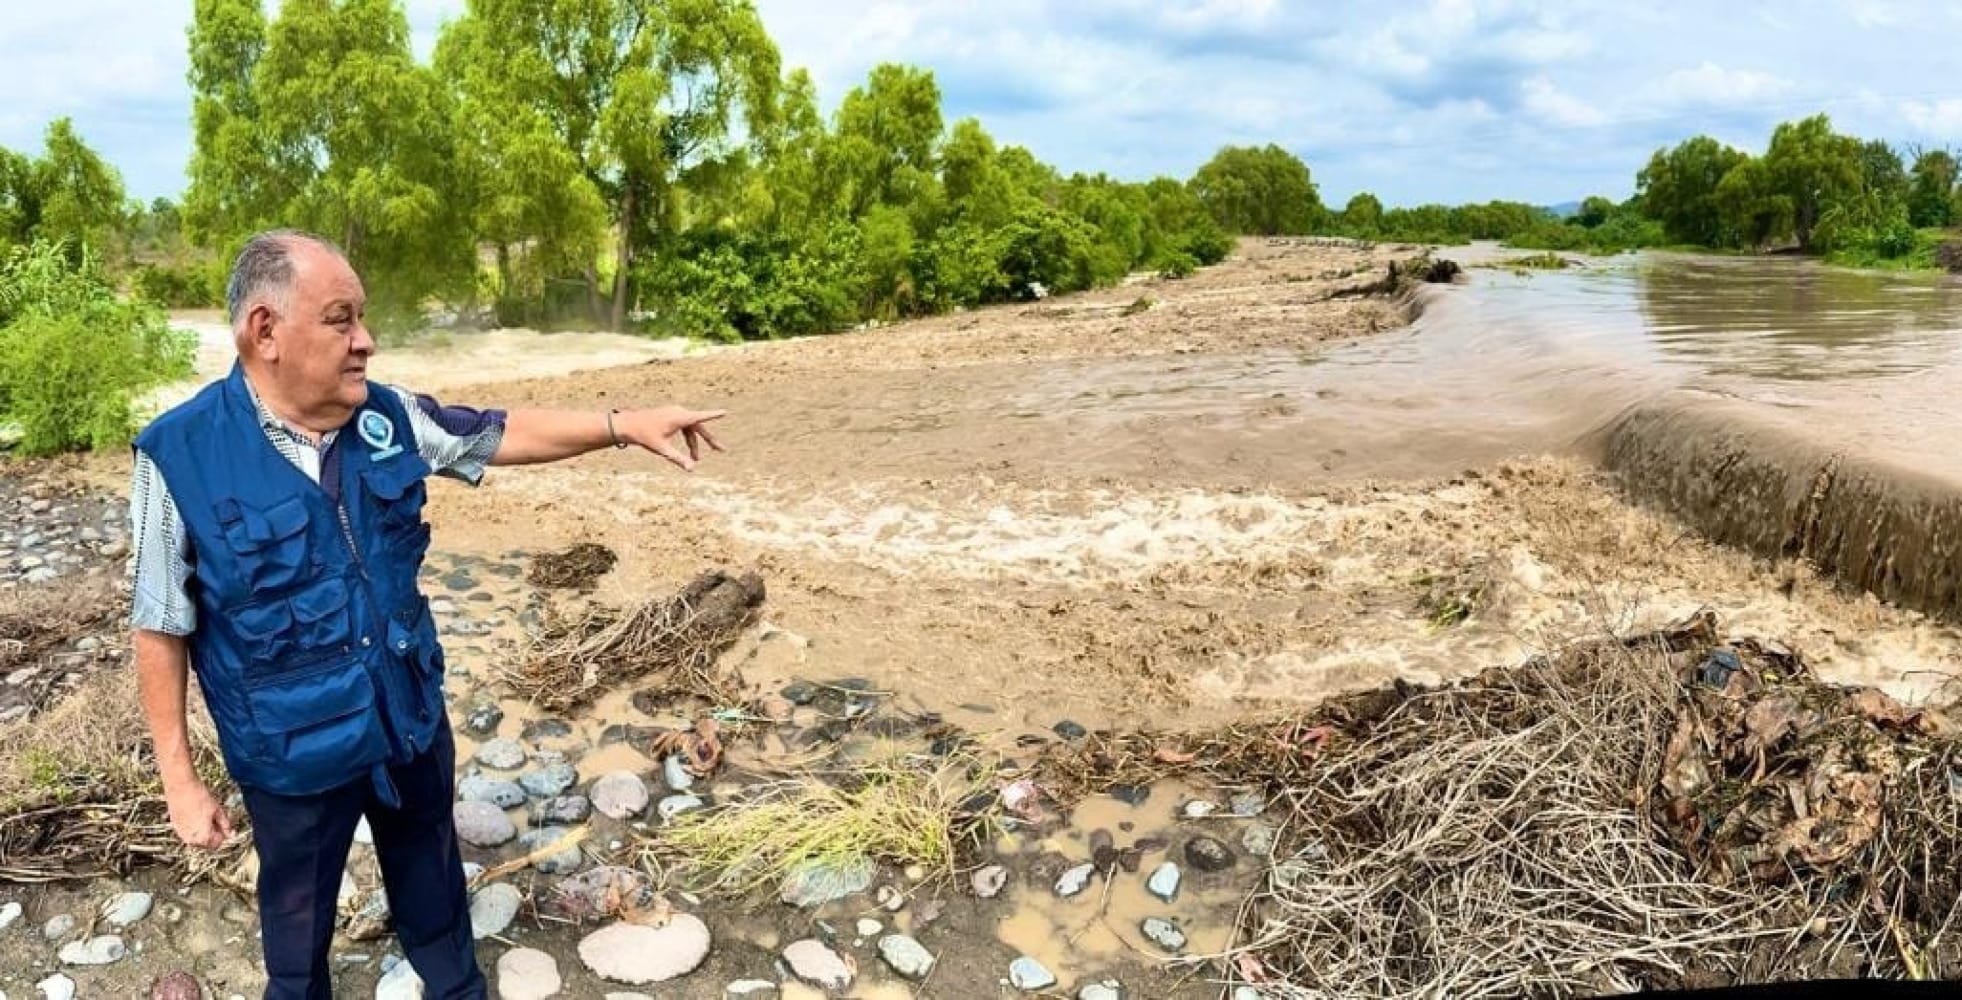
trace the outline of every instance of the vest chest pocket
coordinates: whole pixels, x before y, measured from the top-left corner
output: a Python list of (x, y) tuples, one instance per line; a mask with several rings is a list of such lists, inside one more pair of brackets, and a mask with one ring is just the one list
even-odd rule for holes
[(217, 504), (218, 520), (240, 575), (252, 591), (259, 591), (283, 588), (298, 582), (308, 567), (308, 512), (305, 504), (299, 497), (292, 497), (262, 509), (250, 508), (228, 498)]
[(419, 563), (427, 551), (431, 536), (430, 526), (421, 518), (427, 491), (425, 481), (431, 467), (419, 455), (405, 454), (362, 473), (365, 487), (379, 510), (378, 524), (389, 546), (411, 562)]
[(296, 592), (242, 606), (230, 615), (249, 661), (246, 671), (249, 685), (261, 677), (283, 674), (333, 655), (345, 655), (351, 634), (348, 610), (350, 595), (348, 583), (340, 577), (330, 577)]

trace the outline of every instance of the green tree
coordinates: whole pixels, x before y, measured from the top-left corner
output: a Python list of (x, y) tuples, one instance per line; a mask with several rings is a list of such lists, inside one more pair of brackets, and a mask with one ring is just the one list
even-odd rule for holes
[(0, 252), (11, 246), (26, 242), (40, 210), (32, 186), (32, 161), (24, 155), (0, 146)]
[(1719, 184), (1715, 197), (1723, 231), (1740, 245), (1757, 250), (1790, 236), (1793, 224), (1793, 206), (1790, 198), (1780, 191), (1764, 160), (1748, 158), (1731, 169)]
[(1373, 238), (1381, 234), (1384, 210), (1380, 200), (1370, 192), (1361, 192), (1351, 197), (1340, 213), (1339, 228), (1348, 235), (1363, 238)]
[(936, 183), (936, 151), (943, 128), (939, 89), (930, 71), (890, 63), (874, 66), (865, 85), (849, 92), (839, 107), (834, 137), (826, 158), (832, 179), (842, 186), (850, 218), (857, 219), (878, 205), (908, 206), (920, 199), (926, 186)]
[[(603, 196), (541, 106), (510, 89), (504, 69), (487, 51), (493, 47), (480, 36), (491, 27), (483, 19), (464, 19), (445, 33), (435, 55), (435, 72), (454, 89), (459, 187), (473, 192), (471, 224), (478, 240), (491, 248), (497, 266), (496, 307), (499, 322), (540, 326), (560, 318), (554, 311), (551, 291), (554, 278), (589, 274), (602, 250), (608, 219)], [(589, 297), (583, 310), (598, 315)]]
[(1816, 237), (1829, 211), (1849, 205), (1861, 191), (1863, 176), (1861, 145), (1858, 140), (1833, 132), (1829, 116), (1820, 114), (1795, 122), (1783, 123), (1776, 128), (1763, 161), (1778, 192), (1790, 199), (1793, 211), (1793, 232), (1803, 250), (1824, 249)]
[(1574, 222), (1586, 228), (1593, 229), (1605, 224), (1618, 208), (1610, 199), (1600, 196), (1589, 196), (1582, 201), (1580, 208), (1574, 217)]
[(1907, 198), (1910, 223), (1917, 227), (1945, 227), (1957, 223), (1957, 201), (1958, 179), (1962, 176), (1955, 154), (1943, 148), (1918, 152), (1911, 170), (1910, 188)]
[(128, 221), (121, 175), (81, 140), (69, 119), (60, 118), (47, 126), (44, 156), (33, 164), (30, 183), (39, 204), (39, 215), (32, 234), (51, 241), (64, 241), (77, 250), (87, 248), (103, 254), (122, 237)]
[(1729, 245), (1716, 201), (1716, 190), (1726, 174), (1748, 156), (1707, 136), (1696, 136), (1668, 150), (1658, 150), (1637, 176), (1638, 194), (1648, 215), (1661, 223), (1668, 238), (1675, 242), (1712, 247)]
[(363, 276), (375, 308), (384, 313), (411, 314), (432, 293), (453, 298), (470, 294), (474, 286), (475, 254), (469, 223), (473, 192), (459, 189), (451, 101), (433, 72), (411, 57), (407, 18), (397, 0), (287, 0), (270, 29), (254, 78), (260, 135), (278, 175), (293, 191), (280, 209), (279, 220), (334, 237)]
[[(480, 60), (496, 68), (497, 86), (482, 98), (494, 106), (529, 105), (603, 198), (613, 233), (615, 258), (609, 324), (624, 329), (636, 257), (678, 234), (680, 190), (691, 173), (714, 165), (740, 148), (731, 131), (740, 120), (752, 142), (769, 134), (780, 70), (778, 53), (749, 0), (587, 0), (470, 0), (462, 17), (446, 27), (440, 45), (468, 46), (466, 58)], [(584, 272), (593, 306), (598, 306), (598, 272), (590, 266)], [(491, 73), (463, 79), (465, 88), (484, 90)]]
[(262, 0), (196, 0), (189, 35), (189, 81), (192, 87), (193, 152), (188, 169), (190, 180), (183, 207), (185, 226), (193, 240), (207, 244), (221, 243), (273, 223), (294, 189), (291, 179), (278, 177), (261, 135), (254, 79), (266, 46), (267, 25)]
[(1259, 235), (1306, 234), (1322, 223), (1325, 213), (1307, 164), (1276, 144), (1263, 147), (1224, 147), (1192, 178), (1193, 189), (1223, 229), (1234, 233)]

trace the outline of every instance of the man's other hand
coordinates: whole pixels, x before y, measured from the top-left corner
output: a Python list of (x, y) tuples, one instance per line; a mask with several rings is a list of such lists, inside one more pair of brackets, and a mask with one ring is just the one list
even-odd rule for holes
[[(666, 459), (685, 471), (691, 471), (700, 459), (703, 444), (715, 451), (724, 451), (706, 425), (725, 416), (728, 411), (720, 410), (697, 411), (675, 406), (621, 412), (616, 418), (616, 429), (622, 440), (638, 445)], [(677, 447), (674, 438), (680, 434), (685, 451)]]
[(209, 850), (218, 848), (233, 834), (233, 828), (229, 815), (203, 782), (195, 781), (165, 790), (165, 795), (172, 827), (183, 842), (190, 846)]

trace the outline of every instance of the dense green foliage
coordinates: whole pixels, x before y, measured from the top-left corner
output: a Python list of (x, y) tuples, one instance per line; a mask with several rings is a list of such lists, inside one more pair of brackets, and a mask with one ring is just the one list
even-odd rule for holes
[(1962, 221), (1962, 179), (1955, 154), (1945, 150), (1917, 151), (1910, 164), (1889, 144), (1837, 134), (1825, 115), (1778, 125), (1763, 156), (1753, 156), (1702, 135), (1656, 152), (1636, 176), (1637, 195), (1620, 204), (1599, 196), (1589, 197), (1567, 219), (1523, 203), (1497, 202), (1460, 206), (1428, 205), (1387, 210), (1368, 192), (1355, 195), (1331, 221), (1332, 231), (1356, 238), (1448, 243), (1490, 238), (1521, 248), (1608, 253), (1656, 245), (1757, 251), (1786, 246), (1853, 266), (1942, 267), (1936, 249), (1950, 238), (1939, 231)]
[(0, 422), (18, 427), (22, 452), (35, 455), (127, 444), (133, 431), (132, 402), (138, 394), (192, 373), (193, 339), (168, 327), (161, 309), (118, 296), (103, 275), (94, 253), (76, 253), (65, 244), (38, 240), (9, 250), (0, 265)]

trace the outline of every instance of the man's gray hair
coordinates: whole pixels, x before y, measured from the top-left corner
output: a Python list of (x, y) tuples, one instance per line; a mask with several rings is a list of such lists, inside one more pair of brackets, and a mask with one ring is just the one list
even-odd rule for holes
[(235, 328), (251, 304), (263, 297), (272, 297), (284, 305), (294, 278), (292, 251), (301, 244), (311, 244), (339, 256), (345, 256), (331, 241), (314, 234), (294, 229), (275, 229), (259, 233), (250, 238), (239, 253), (229, 274), (226, 292), (228, 315)]

